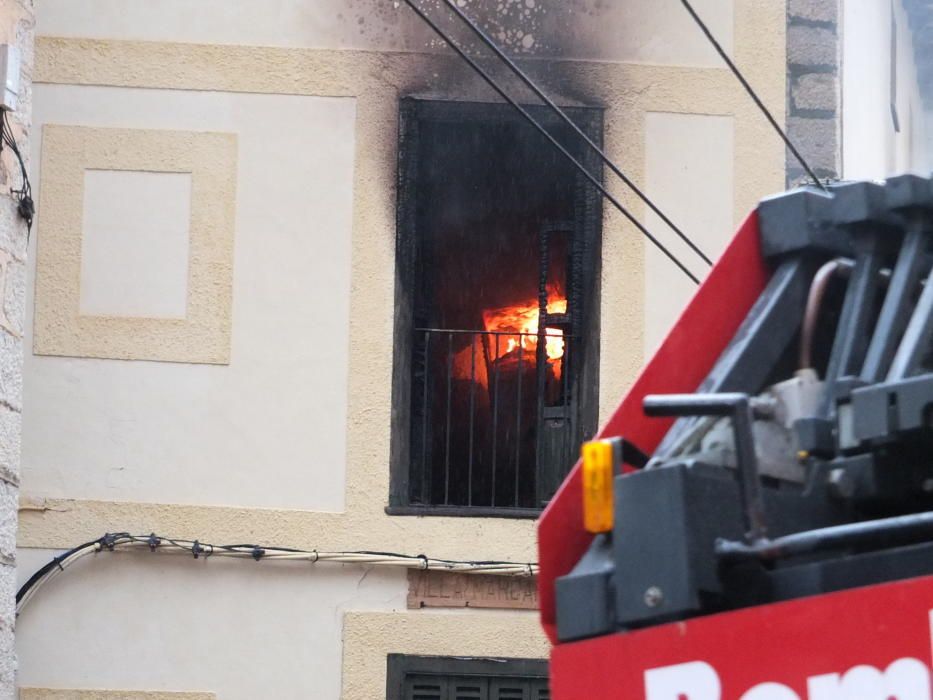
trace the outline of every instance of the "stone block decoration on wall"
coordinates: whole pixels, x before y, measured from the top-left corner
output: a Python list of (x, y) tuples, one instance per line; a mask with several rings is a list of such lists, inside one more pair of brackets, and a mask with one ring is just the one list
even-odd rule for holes
[(0, 154), (0, 698), (15, 698), (16, 653), (14, 649), (17, 515), (20, 480), (22, 408), (23, 329), (25, 316), (26, 264), (30, 228), (18, 210), (19, 197), (14, 191), (27, 189), (29, 145), (32, 129), (32, 80), (34, 61), (35, 8), (33, 0), (0, 1), (0, 43), (14, 46), (20, 58), (16, 110), (6, 114), (10, 134), (26, 161), (21, 165), (8, 143)]
[(216, 364), (229, 364), (237, 165), (237, 139), (236, 134), (44, 125), (42, 136), (41, 218), (37, 257), (34, 353), (48, 355)]
[[(839, 0), (787, 0), (787, 69), (788, 95), (786, 111), (786, 125), (788, 135), (820, 178), (835, 179), (839, 176), (840, 138), (840, 100), (839, 31), (838, 20)], [(789, 151), (786, 158), (786, 185), (792, 187), (806, 183), (809, 178)]]

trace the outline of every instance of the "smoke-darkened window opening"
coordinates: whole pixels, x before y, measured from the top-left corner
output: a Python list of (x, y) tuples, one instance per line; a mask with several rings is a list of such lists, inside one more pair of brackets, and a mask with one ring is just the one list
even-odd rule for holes
[[(392, 445), (392, 483), (389, 512), (533, 516), (545, 505), (577, 457), (580, 443), (596, 429), (599, 337), (599, 266), (601, 242), (601, 208), (598, 194), (564, 158), (507, 105), (403, 99), (400, 110)], [(593, 172), (600, 172), (600, 162), (545, 110), (530, 110), (550, 130)], [(596, 143), (602, 140), (602, 111), (594, 108), (572, 108), (569, 113)]]

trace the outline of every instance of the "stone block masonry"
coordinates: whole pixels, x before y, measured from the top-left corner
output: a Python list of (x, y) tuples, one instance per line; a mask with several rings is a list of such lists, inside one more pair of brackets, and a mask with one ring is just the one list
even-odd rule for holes
[[(839, 128), (840, 118), (839, 28), (838, 24), (839, 0), (787, 0), (787, 135), (820, 178), (835, 179), (839, 176), (840, 148)], [(786, 183), (789, 188), (809, 181), (807, 175), (789, 150), (786, 155)]]
[[(17, 213), (17, 203), (10, 190), (22, 187), (22, 177), (18, 161), (7, 147), (0, 155), (0, 292), (2, 299), (0, 306), (0, 700), (11, 700), (16, 697), (15, 682), (16, 661), (14, 647), (15, 609), (15, 551), (20, 464), (23, 341), (22, 334), (25, 309), (25, 268), (28, 240), (27, 226)], [(24, 157), (28, 157), (31, 122), (33, 53), (35, 20), (34, 0), (0, 0), (0, 43), (17, 45), (21, 58), (20, 92), (18, 110), (10, 115), (14, 136)]]

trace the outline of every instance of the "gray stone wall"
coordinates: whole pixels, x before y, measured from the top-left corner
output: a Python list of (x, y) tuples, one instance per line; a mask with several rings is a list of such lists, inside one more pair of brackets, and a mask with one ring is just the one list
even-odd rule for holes
[[(788, 135), (805, 159), (820, 178), (836, 179), (840, 169), (840, 62), (839, 0), (787, 0), (787, 81), (788, 89), (786, 123)], [(786, 176), (788, 187), (796, 186), (809, 178), (792, 154), (788, 151), (786, 161)]]
[[(27, 242), (27, 226), (17, 213), (17, 204), (9, 189), (22, 187), (22, 178), (18, 162), (7, 147), (0, 156), (0, 293), (2, 297), (0, 308), (0, 699), (11, 699), (16, 696), (15, 685), (16, 658), (13, 645), (15, 620), (15, 552), (20, 461), (20, 438), (22, 399), (22, 368)], [(21, 53), (21, 87), (17, 111), (11, 115), (15, 138), (24, 157), (28, 157), (31, 120), (31, 86), (35, 18), (34, 0), (0, 0), (0, 43), (17, 44)]]

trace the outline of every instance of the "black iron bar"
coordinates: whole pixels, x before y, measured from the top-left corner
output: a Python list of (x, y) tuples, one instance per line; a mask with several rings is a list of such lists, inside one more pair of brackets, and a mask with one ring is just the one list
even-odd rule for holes
[(763, 540), (767, 535), (764, 501), (752, 429), (753, 415), (749, 394), (736, 393), (647, 395), (643, 401), (644, 414), (650, 417), (724, 416), (731, 417), (734, 447), (737, 462), (736, 468), (742, 500), (747, 542), (753, 543)]
[(621, 213), (670, 260), (687, 276), (695, 283), (699, 285), (699, 279), (612, 195), (600, 181), (542, 126), (515, 100), (504, 91), (486, 71), (461, 48), (411, 0), (405, 0), (406, 4), (445, 42), (498, 94), (505, 100), (530, 124), (540, 133), (599, 190), (606, 199)]
[(682, 4), (706, 37), (754, 102), (773, 128), (778, 134), (797, 160), (813, 181), (815, 185), (825, 192), (827, 189), (799, 152), (751, 86), (696, 12), (688, 0), (681, 0)]
[(471, 337), (471, 367), (470, 390), (470, 409), (469, 432), (468, 463), (468, 479), (467, 504), (472, 506), (472, 486), (474, 438), (474, 420), (476, 371), (476, 337)]
[(540, 477), (540, 467), (542, 460), (542, 448), (546, 433), (545, 426), (545, 414), (548, 364), (546, 352), (546, 341), (543, 332), (539, 337), (538, 345), (535, 355), (535, 373), (537, 389), (536, 406), (535, 445), (535, 462), (539, 467), (535, 472), (536, 481), (533, 491), (536, 498), (540, 485), (536, 482)]
[(450, 445), (451, 423), (452, 372), (452, 350), (453, 334), (448, 333), (448, 340), (447, 365), (447, 395), (446, 418), (446, 433), (445, 438), (446, 442), (445, 459), (445, 487), (444, 504), (449, 505), (450, 461)]
[(516, 434), (515, 438), (516, 446), (516, 457), (514, 481), (514, 505), (518, 508), (519, 500), (519, 480), (521, 456), (521, 440), (522, 436), (521, 425), (521, 419), (522, 373), (522, 365), (524, 350), (520, 337), (518, 342), (517, 383)]
[(661, 211), (652, 201), (609, 157), (569, 116), (564, 110), (560, 107), (513, 61), (499, 47), (482, 29), (459, 8), (453, 0), (445, 0), (447, 5), (473, 32), (538, 98), (582, 139), (598, 155), (605, 165), (625, 183), (662, 221), (708, 265), (713, 263), (694, 242)]
[[(535, 465), (542, 465), (542, 447), (545, 436), (545, 413), (548, 363), (547, 352), (548, 291), (547, 286), (550, 258), (549, 245), (550, 241), (549, 232), (547, 228), (541, 231), (539, 239), (539, 278), (538, 301), (538, 333), (535, 357), (536, 398)], [(534, 483), (534, 491), (536, 499), (540, 488), (540, 483)], [(537, 479), (540, 479), (540, 468), (535, 470)]]
[(499, 337), (497, 333), (494, 337), (493, 372), (494, 376), (493, 403), (493, 428), (492, 451), (491, 484), (491, 506), (495, 506), (497, 454), (498, 424), (498, 395), (499, 373)]
[(751, 544), (726, 540), (718, 540), (715, 545), (716, 554), (726, 560), (746, 560), (751, 559), (774, 560), (821, 551), (851, 547), (881, 548), (927, 540), (933, 536), (933, 512), (919, 513), (821, 528), (792, 534)]
[(429, 390), (428, 383), (430, 360), (430, 333), (426, 331), (424, 334), (424, 366), (423, 389), (422, 420), (422, 452), (421, 495), (423, 503), (429, 503), (430, 500), (428, 490), (427, 466), (428, 462), (427, 440), (428, 420), (428, 402)]
[(564, 343), (563, 354), (560, 359), (561, 365), (561, 374), (560, 387), (563, 393), (564, 413), (564, 419), (566, 422), (563, 433), (563, 452), (566, 460), (563, 468), (567, 468), (572, 458), (571, 453), (573, 443), (572, 432), (574, 426), (569, 408), (570, 404), (570, 398), (569, 367), (570, 363), (571, 349), (569, 340), (565, 338)]

